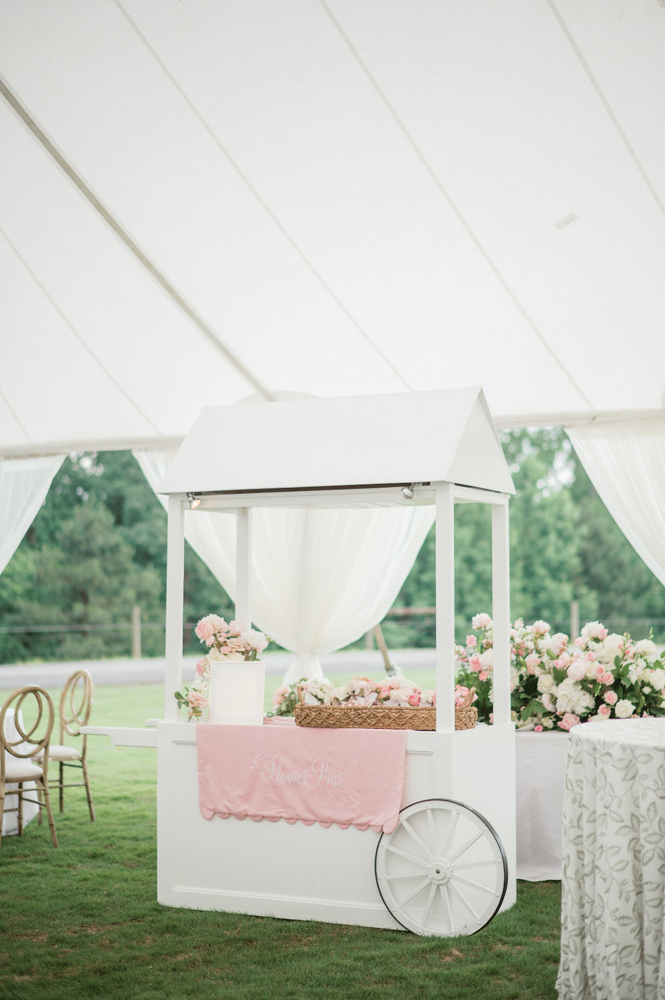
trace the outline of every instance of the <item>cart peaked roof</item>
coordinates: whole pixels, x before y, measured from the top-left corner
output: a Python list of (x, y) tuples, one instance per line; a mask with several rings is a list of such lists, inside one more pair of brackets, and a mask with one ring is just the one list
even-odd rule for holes
[(445, 481), (507, 493), (515, 490), (481, 387), (446, 390), (326, 399), (306, 399), (204, 408), (180, 448), (159, 490), (163, 493), (208, 492), (349, 487), (418, 482)]

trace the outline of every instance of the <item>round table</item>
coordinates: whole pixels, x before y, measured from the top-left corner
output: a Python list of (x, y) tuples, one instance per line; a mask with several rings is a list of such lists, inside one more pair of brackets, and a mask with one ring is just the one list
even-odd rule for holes
[(561, 1000), (656, 1000), (665, 996), (665, 719), (631, 719), (581, 725), (571, 730), (565, 782), (563, 814), (562, 933), (558, 987)]

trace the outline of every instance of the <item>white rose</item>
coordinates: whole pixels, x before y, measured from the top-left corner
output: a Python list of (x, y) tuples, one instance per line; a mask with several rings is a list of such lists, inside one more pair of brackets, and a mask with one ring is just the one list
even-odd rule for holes
[(582, 637), (588, 640), (590, 639), (601, 640), (607, 637), (607, 631), (603, 625), (599, 622), (595, 621), (586, 624), (582, 630)]
[(240, 638), (241, 642), (247, 644), (250, 648), (255, 649), (259, 652), (265, 649), (268, 644), (268, 640), (264, 634), (254, 629), (250, 629), (241, 633)]
[(543, 717), (542, 724), (545, 729), (552, 729), (554, 725), (554, 721), (548, 717)]
[(650, 672), (649, 680), (652, 687), (660, 692), (665, 686), (665, 670), (659, 669), (655, 669)]
[(615, 706), (615, 716), (618, 718), (627, 718), (634, 714), (634, 705), (629, 701), (624, 699), (617, 702)]
[(537, 685), (539, 692), (544, 693), (550, 693), (555, 686), (553, 677), (549, 674), (544, 673), (538, 678)]
[(610, 634), (604, 641), (601, 646), (596, 648), (598, 658), (603, 664), (608, 665), (612, 668), (615, 666), (615, 660), (616, 656), (623, 656), (624, 640), (623, 636), (616, 634)]
[(655, 656), (657, 648), (654, 642), (648, 639), (644, 639), (637, 642), (635, 647), (637, 652), (640, 653), (648, 658)]
[(577, 661), (568, 666), (567, 677), (574, 681), (579, 681), (583, 679), (587, 671), (583, 662)]

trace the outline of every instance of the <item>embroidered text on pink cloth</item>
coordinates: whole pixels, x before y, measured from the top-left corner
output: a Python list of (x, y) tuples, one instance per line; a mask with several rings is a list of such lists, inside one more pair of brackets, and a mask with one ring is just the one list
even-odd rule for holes
[(343, 828), (350, 826), (389, 833), (395, 828), (402, 799), (407, 735), (406, 731), (344, 729), (327, 730), (274, 726), (227, 726), (198, 723), (197, 742), (200, 810), (204, 818), (227, 817), (294, 821), (299, 820), (308, 825), (317, 822), (326, 827), (334, 823)]

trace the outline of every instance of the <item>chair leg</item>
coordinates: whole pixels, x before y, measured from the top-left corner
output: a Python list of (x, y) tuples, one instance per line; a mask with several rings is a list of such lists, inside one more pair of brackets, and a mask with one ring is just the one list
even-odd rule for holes
[(45, 804), (52, 841), (54, 847), (58, 848), (58, 843), (54, 821), (51, 806), (48, 782), (42, 779), (40, 782), (44, 793)]
[(35, 788), (37, 799), (39, 803), (38, 814), (38, 826), (42, 826), (42, 814), (43, 810), (42, 806), (41, 785), (37, 780), (35, 783)]
[(62, 814), (64, 811), (64, 766), (61, 761), (59, 764), (59, 810)]
[(5, 794), (5, 790), (3, 786), (0, 792), (0, 846), (1, 848), (3, 838), (2, 833), (3, 824), (4, 816)]
[(19, 782), (18, 787), (18, 811), (17, 815), (18, 823), (18, 836), (23, 836), (23, 783)]
[(95, 812), (92, 798), (89, 778), (86, 760), (82, 760), (82, 766), (86, 791), (91, 822), (95, 822)]

